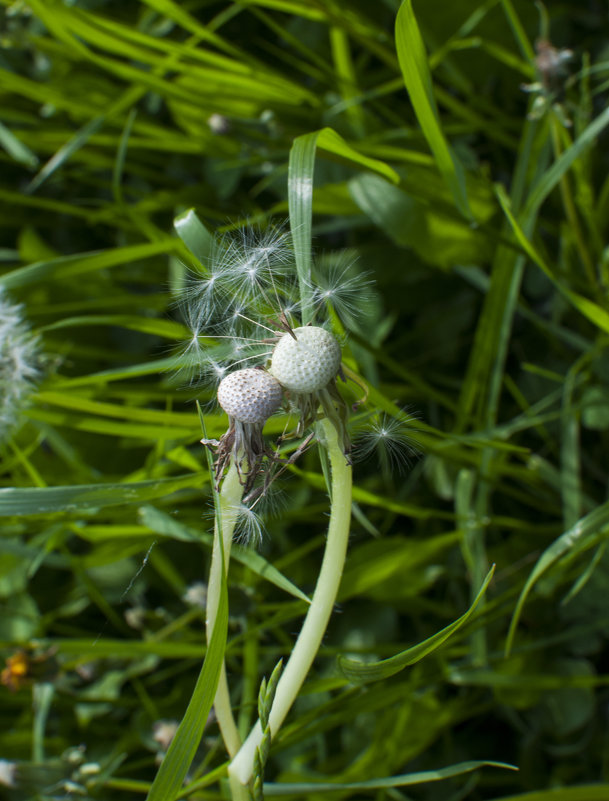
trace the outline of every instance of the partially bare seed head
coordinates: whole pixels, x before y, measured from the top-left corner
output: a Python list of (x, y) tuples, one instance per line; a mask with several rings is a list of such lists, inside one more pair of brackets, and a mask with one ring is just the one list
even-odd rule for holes
[(282, 388), (277, 379), (262, 369), (246, 368), (231, 373), (224, 377), (218, 386), (217, 395), (218, 401), (223, 410), (232, 418), (242, 423), (262, 424), (278, 409), (282, 402)]

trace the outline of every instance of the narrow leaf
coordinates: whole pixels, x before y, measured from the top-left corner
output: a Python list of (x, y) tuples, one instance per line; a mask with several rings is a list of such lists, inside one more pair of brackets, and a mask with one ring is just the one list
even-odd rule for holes
[(204, 267), (209, 267), (212, 252), (214, 245), (214, 237), (200, 220), (193, 209), (189, 209), (174, 220), (174, 226), (179, 237), (190, 251), (201, 263)]
[(401, 775), (352, 783), (335, 783), (321, 782), (317, 783), (269, 784), (264, 784), (264, 792), (266, 796), (281, 796), (285, 795), (296, 796), (314, 792), (329, 792), (349, 790), (380, 790), (393, 787), (408, 786), (447, 779), (465, 774), (486, 766), (494, 767), (511, 770), (519, 770), (514, 766), (507, 763), (489, 761), (468, 761), (436, 770)]
[(533, 587), (543, 574), (562, 557), (568, 554), (572, 556), (594, 546), (609, 536), (609, 502), (608, 501), (580, 520), (571, 528), (554, 541), (540, 556), (529, 576), (519, 596), (510, 625), (506, 643), (506, 655), (510, 652), (512, 646), (516, 628), (525, 602)]
[(450, 637), (469, 620), (478, 604), (484, 595), (494, 573), (494, 564), (487, 575), (478, 593), (469, 609), (460, 617), (439, 632), (420, 643), (392, 657), (377, 662), (365, 663), (343, 657), (338, 658), (339, 668), (348, 680), (354, 683), (365, 683), (384, 679), (401, 671), (406, 667), (419, 661), (424, 657), (437, 649)]
[(187, 773), (201, 740), (214, 699), (224, 655), (226, 644), (228, 620), (228, 606), (226, 581), (222, 570), (222, 581), (217, 616), (203, 665), (187, 709), (150, 789), (146, 801), (167, 801), (179, 793)]
[(78, 512), (105, 507), (129, 504), (141, 504), (143, 501), (158, 497), (166, 497), (179, 490), (201, 486), (202, 475), (192, 475), (131, 483), (117, 483), (64, 486), (41, 488), (0, 488), (0, 517), (13, 516), (26, 516), (58, 512), (63, 513)]
[(364, 156), (348, 144), (332, 128), (325, 128), (318, 131), (303, 135), (295, 139), (290, 152), (288, 174), (288, 193), (290, 225), (295, 248), (296, 265), (301, 293), (302, 315), (303, 325), (310, 321), (312, 308), (311, 299), (311, 249), (313, 186), (314, 168), (317, 148), (344, 159), (355, 165), (378, 173), (394, 183), (399, 183), (399, 177), (395, 171), (382, 161)]
[(395, 32), (397, 54), (405, 85), (411, 100), (417, 118), (435, 159), (439, 170), (450, 189), (456, 206), (466, 218), (472, 219), (472, 213), (469, 206), (463, 168), (447, 141), (442, 130), (434, 97), (432, 82), (425, 49), (412, 6), (412, 0), (404, 0), (397, 14)]

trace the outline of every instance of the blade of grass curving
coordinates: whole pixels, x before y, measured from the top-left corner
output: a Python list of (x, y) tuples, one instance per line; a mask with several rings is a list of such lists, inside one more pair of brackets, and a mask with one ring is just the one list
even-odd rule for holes
[(159, 497), (165, 498), (173, 493), (183, 489), (202, 486), (202, 475), (192, 475), (130, 483), (97, 484), (38, 488), (0, 488), (0, 517), (15, 516), (26, 517), (39, 514), (80, 512), (105, 507), (129, 504), (140, 504), (144, 501)]
[(609, 333), (609, 313), (593, 301), (567, 288), (556, 277), (529, 239), (511, 209), (510, 201), (502, 186), (497, 184), (495, 188), (497, 198), (518, 242), (531, 260), (537, 265), (554, 284), (559, 291), (570, 301), (573, 306), (604, 332)]
[(58, 169), (78, 150), (85, 145), (90, 138), (102, 127), (106, 120), (106, 115), (104, 114), (89, 121), (83, 126), (61, 147), (57, 151), (44, 165), (25, 188), (25, 192), (29, 194), (34, 192)]
[(177, 243), (173, 239), (167, 238), (162, 241), (152, 242), (115, 248), (106, 250), (89, 252), (60, 257), (46, 261), (42, 261), (13, 270), (0, 276), (0, 286), (11, 289), (24, 287), (49, 278), (53, 280), (70, 278), (87, 273), (98, 271), (158, 255), (175, 252)]
[(533, 48), (530, 43), (525, 30), (513, 6), (511, 0), (500, 0), (500, 3), (523, 56), (531, 63), (534, 61), (535, 53)]
[(121, 135), (112, 174), (112, 190), (115, 203), (119, 204), (123, 204), (122, 180), (127, 154), (129, 140), (137, 113), (136, 109), (132, 108), (128, 114)]
[(573, 557), (579, 553), (593, 547), (609, 537), (609, 502), (606, 502), (580, 520), (571, 528), (565, 532), (548, 547), (538, 559), (525, 584), (518, 599), (510, 624), (506, 641), (505, 654), (509, 655), (512, 647), (516, 629), (519, 621), (524, 604), (535, 584), (557, 561), (566, 555)]
[(470, 619), (476, 607), (483, 597), (494, 573), (495, 566), (493, 565), (487, 575), (479, 591), (468, 610), (460, 617), (440, 631), (418, 644), (392, 657), (377, 662), (365, 663), (340, 656), (338, 660), (338, 666), (345, 677), (353, 683), (360, 684), (384, 679), (397, 673), (420, 660), (438, 648)]
[(382, 161), (361, 155), (330, 127), (295, 138), (290, 151), (288, 173), (288, 198), (290, 225), (295, 251), (295, 257), (301, 297), (302, 319), (303, 324), (310, 322), (312, 315), (311, 257), (313, 184), (314, 167), (317, 148), (363, 168), (375, 171), (394, 183), (399, 183), (399, 176), (391, 167)]
[(189, 209), (174, 220), (174, 227), (179, 237), (193, 255), (207, 268), (210, 263), (214, 245), (214, 237), (200, 220), (193, 209)]
[(188, 707), (161, 765), (147, 796), (147, 801), (169, 801), (180, 793), (185, 778), (201, 740), (214, 699), (223, 661), (226, 644), (228, 620), (228, 603), (226, 581), (222, 570), (221, 591), (215, 624), (200, 674), (198, 678)]
[(174, 356), (133, 365), (118, 369), (110, 369), (87, 375), (70, 378), (59, 378), (55, 384), (55, 388), (60, 388), (80, 386), (84, 386), (92, 384), (105, 384), (110, 381), (114, 381), (148, 375), (163, 373), (169, 371), (174, 371), (179, 365)]
[(360, 791), (369, 790), (380, 790), (395, 787), (408, 786), (443, 780), (466, 774), (486, 766), (512, 770), (519, 770), (516, 766), (507, 763), (483, 760), (485, 761), (469, 761), (434, 770), (351, 783), (328, 783), (330, 782), (281, 784), (265, 783), (263, 788), (265, 796), (298, 796), (310, 793), (321, 792), (330, 792), (350, 790)]
[(70, 411), (55, 411), (43, 409), (33, 408), (26, 411), (25, 415), (31, 420), (39, 421), (56, 426), (63, 426), (76, 431), (85, 431), (117, 438), (129, 437), (129, 438), (161, 441), (187, 439), (191, 438), (193, 434), (193, 429), (187, 422), (183, 426), (143, 424), (102, 419), (102, 417), (85, 415), (81, 416), (74, 414)]
[(557, 186), (561, 179), (576, 160), (580, 158), (585, 151), (594, 144), (601, 133), (609, 124), (609, 108), (606, 108), (590, 123), (568, 149), (553, 163), (549, 169), (543, 172), (539, 180), (532, 188), (525, 207), (525, 217), (529, 214), (536, 214), (542, 204), (553, 189)]
[[(220, 535), (219, 548), (220, 570), (217, 604), (205, 659), (192, 696), (185, 714), (148, 794), (147, 801), (167, 801), (179, 794), (183, 787), (185, 777), (200, 743), (209, 714), (213, 705), (223, 668), (228, 628), (228, 596), (223, 543)], [(214, 492), (214, 509), (217, 527), (221, 526), (220, 505)], [(213, 466), (211, 456), (206, 449), (206, 460), (208, 465), (210, 482), (213, 478)], [(198, 405), (199, 418), (205, 435), (205, 424), (200, 405)]]
[(38, 158), (34, 152), (23, 143), (14, 135), (10, 129), (0, 122), (0, 145), (6, 152), (12, 158), (19, 163), (23, 164), (31, 168), (35, 167), (38, 163)]
[(63, 329), (78, 326), (115, 326), (174, 340), (181, 341), (191, 336), (189, 330), (182, 324), (171, 320), (139, 317), (126, 315), (90, 315), (62, 319), (50, 324), (43, 326), (37, 329), (41, 332)]
[(190, 425), (194, 426), (192, 414), (185, 412), (172, 412), (96, 401), (71, 392), (64, 393), (50, 391), (46, 392), (42, 391), (35, 396), (38, 402), (76, 411), (141, 422), (156, 423), (170, 425), (183, 426), (186, 430), (190, 430)]
[(466, 218), (472, 220), (473, 216), (469, 205), (463, 167), (448, 143), (442, 130), (434, 97), (431, 77), (424, 45), (414, 13), (411, 0), (403, 0), (397, 14), (395, 32), (397, 54), (405, 85), (421, 128), (433, 154), (437, 165), (451, 191), (456, 206)]

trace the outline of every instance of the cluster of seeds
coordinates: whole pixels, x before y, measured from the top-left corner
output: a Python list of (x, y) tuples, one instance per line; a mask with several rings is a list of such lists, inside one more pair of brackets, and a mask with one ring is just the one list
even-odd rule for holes
[[(280, 229), (269, 228), (264, 234), (247, 229), (235, 237), (226, 235), (216, 240), (207, 270), (189, 275), (184, 291), (185, 317), (193, 336), (182, 354), (182, 361), (192, 382), (216, 384), (218, 403), (229, 416), (229, 429), (219, 441), (206, 440), (216, 451), (216, 479), (220, 481), (229, 462), (233, 461), (239, 468), (246, 488), (250, 488), (264, 456), (277, 463), (278, 457), (266, 447), (261, 432), (266, 420), (283, 405), (300, 416), (296, 434), (301, 437), (305, 428), (317, 418), (320, 405), (327, 416), (336, 415), (336, 405), (344, 404), (334, 386), (341, 369), (341, 348), (333, 334), (319, 325), (300, 326), (299, 319), (300, 288), (296, 279), (293, 247), (289, 234)], [(323, 285), (309, 286), (310, 307), (314, 315), (339, 299), (340, 291), (327, 279)], [(345, 279), (346, 265), (333, 266), (326, 276), (334, 276), (347, 290), (345, 300), (351, 302), (355, 281)]]

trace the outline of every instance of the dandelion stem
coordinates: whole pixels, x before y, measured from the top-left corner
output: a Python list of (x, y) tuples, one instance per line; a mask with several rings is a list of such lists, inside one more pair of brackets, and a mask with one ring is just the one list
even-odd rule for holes
[[(298, 638), (278, 683), (269, 718), (271, 734), (275, 736), (279, 730), (300, 690), (322, 641), (336, 598), (342, 574), (346, 553), (350, 527), (352, 472), (343, 455), (337, 430), (329, 420), (323, 419), (320, 424), (324, 434), (331, 467), (331, 512), (325, 551), (313, 598)], [(255, 752), (262, 739), (262, 729), (259, 720), (228, 768), (231, 786), (246, 785), (252, 776)]]
[[(237, 511), (241, 503), (244, 489), (234, 459), (224, 477), (219, 496), (219, 501), (215, 527), (207, 597), (206, 636), (209, 644), (217, 616), (222, 578), (222, 562), (224, 561), (225, 575), (228, 571), (230, 551), (237, 517)], [(227, 751), (231, 757), (237, 753), (241, 745), (241, 739), (232, 712), (225, 667), (223, 662), (214, 701), (215, 713)], [(220, 538), (222, 538), (222, 550)]]

